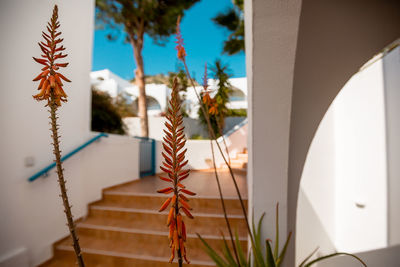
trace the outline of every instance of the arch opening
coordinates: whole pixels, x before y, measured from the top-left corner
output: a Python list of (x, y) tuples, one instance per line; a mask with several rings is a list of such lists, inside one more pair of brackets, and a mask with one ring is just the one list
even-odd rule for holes
[(399, 105), (400, 101), (400, 53), (399, 40), (384, 49), (382, 53), (369, 61), (351, 78), (337, 95), (322, 119), (315, 134), (308, 151), (301, 178), (297, 203), (296, 238), (296, 263), (298, 264), (319, 245), (319, 251), (316, 257), (337, 251), (344, 251), (352, 253), (369, 253), (374, 250), (381, 249), (400, 244), (400, 232), (394, 226), (400, 224), (399, 201), (400, 184), (393, 178), (400, 175), (400, 168), (393, 164), (400, 158), (400, 123), (398, 123), (400, 111)]
[[(162, 112), (162, 109), (160, 103), (154, 97), (146, 95), (147, 104), (147, 108), (148, 114), (155, 115), (157, 115)], [(132, 102), (134, 112), (137, 114), (138, 114), (138, 98), (137, 98)]]

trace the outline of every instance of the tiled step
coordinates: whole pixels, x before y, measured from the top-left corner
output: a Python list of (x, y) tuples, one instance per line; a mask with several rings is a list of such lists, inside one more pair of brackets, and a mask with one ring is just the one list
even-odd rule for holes
[[(103, 219), (105, 225), (113, 225), (117, 224), (121, 227), (130, 227), (147, 230), (162, 231), (166, 230), (167, 211), (161, 212), (150, 210), (127, 208), (122, 208), (117, 206), (105, 205), (91, 205), (89, 211), (89, 216), (88, 220), (92, 219), (99, 220)], [(189, 233), (194, 230), (202, 235), (219, 235), (222, 230), (226, 234), (226, 225), (224, 216), (221, 214), (193, 213), (194, 218), (193, 220), (185, 218), (185, 223)], [(228, 218), (233, 229), (237, 229), (239, 236), (246, 236), (246, 225), (243, 215), (229, 215)]]
[[(230, 164), (231, 168), (241, 169), (247, 167), (247, 160), (248, 162), (247, 154), (243, 153), (238, 153), (235, 158), (231, 158), (230, 160)], [(224, 169), (229, 168), (226, 166), (228, 165), (224, 163), (222, 164), (221, 164), (220, 168)]]
[[(155, 266), (162, 267), (178, 266), (176, 263), (172, 264), (168, 263), (170, 252), (168, 245), (167, 211), (161, 212), (157, 211), (167, 197), (153, 192), (164, 186), (164, 182), (156, 177), (147, 177), (143, 179), (116, 186), (103, 190), (103, 199), (90, 205), (88, 216), (77, 224), (77, 230), (87, 267), (119, 267), (136, 266), (151, 267)], [(188, 234), (187, 243), (188, 256), (192, 267), (198, 267), (215, 266), (203, 250), (203, 245), (195, 233), (199, 233), (215, 249), (220, 250), (222, 245), (221, 233), (227, 238), (228, 233), (219, 198), (213, 171), (193, 171), (190, 178), (186, 183), (189, 189), (193, 188), (198, 195), (191, 198), (189, 202), (193, 209), (194, 221), (184, 217)], [(225, 198), (230, 223), (233, 229), (237, 231), (243, 248), (247, 248), (247, 235), (245, 221), (237, 195), (228, 171), (220, 171), (219, 174)], [(41, 266), (45, 267), (69, 267), (76, 266), (75, 259), (69, 236), (54, 245), (54, 258)], [(238, 184), (244, 198), (247, 198), (245, 173), (235, 174)], [(244, 204), (247, 208), (247, 199)], [(235, 172), (241, 171), (234, 168)]]
[[(140, 252), (140, 255), (143, 255), (159, 257), (170, 257), (170, 249), (168, 246), (168, 231), (158, 231), (128, 228), (114, 227), (82, 223), (78, 225), (77, 229), (83, 245), (86, 243), (84, 239), (88, 239), (92, 242), (103, 242), (102, 246), (97, 249), (110, 250), (110, 249), (132, 253), (136, 253)], [(203, 245), (197, 235), (188, 233), (186, 247), (191, 259), (205, 261), (209, 260), (208, 256), (203, 249)], [(202, 237), (214, 248), (221, 251), (223, 244), (222, 236), (203, 235)], [(246, 238), (241, 238), (241, 244), (244, 249), (247, 245)]]
[(230, 165), (235, 164), (242, 164), (246, 162), (246, 160), (238, 159), (240, 158), (231, 158), (230, 163), (232, 164)]
[[(232, 163), (230, 164), (231, 168), (238, 169), (243, 169), (246, 163), (242, 162), (240, 163)], [(225, 164), (221, 164), (220, 168), (223, 169), (228, 169), (228, 166)]]
[[(93, 248), (87, 248), (85, 246), (82, 250), (85, 263), (87, 267), (109, 267), (113, 266), (124, 267), (140, 266), (141, 267), (177, 267), (178, 263), (168, 264), (169, 257), (144, 256), (140, 254), (134, 254), (115, 251), (106, 251)], [(69, 245), (59, 245), (55, 252), (54, 259), (40, 267), (76, 267), (75, 255), (71, 246)], [(212, 261), (201, 261), (191, 260), (190, 267), (201, 267), (216, 266)]]
[[(205, 170), (201, 171), (191, 171), (189, 178), (184, 180), (184, 185), (190, 190), (197, 193), (196, 197), (209, 197), (218, 198), (219, 194), (216, 179), (214, 174), (214, 170)], [(142, 193), (155, 194), (158, 189), (164, 188), (169, 185), (168, 183), (159, 179), (158, 175), (151, 177), (145, 177), (139, 180), (137, 180), (121, 185), (117, 185), (104, 191), (116, 191), (130, 193)], [(231, 176), (227, 170), (218, 170), (218, 174), (222, 189), (225, 198), (237, 198), (237, 194)], [(245, 174), (237, 174), (235, 177), (241, 191), (243, 198), (247, 199), (247, 183)], [(164, 176), (163, 174), (159, 174), (160, 176)]]
[[(114, 190), (108, 190), (103, 192), (103, 200), (95, 204), (98, 205), (104, 205), (117, 206), (125, 208), (136, 208), (152, 210), (158, 210), (167, 197), (164, 195), (156, 194), (140, 193), (126, 192)], [(215, 197), (190, 197), (189, 204), (195, 212), (201, 213), (222, 214), (223, 211), (220, 199)], [(238, 215), (243, 214), (239, 200), (236, 198), (225, 198), (224, 201), (228, 214)], [(247, 200), (244, 200), (244, 204), (247, 208)]]

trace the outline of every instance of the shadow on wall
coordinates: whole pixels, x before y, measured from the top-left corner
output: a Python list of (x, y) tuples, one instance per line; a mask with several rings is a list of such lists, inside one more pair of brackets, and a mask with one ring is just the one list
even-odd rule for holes
[[(303, 251), (305, 247), (310, 249), (310, 245), (320, 246), (320, 250), (325, 254), (334, 250), (355, 253), (359, 253), (369, 266), (397, 266), (399, 247), (386, 248), (400, 244), (400, 231), (397, 227), (400, 223), (400, 182), (394, 178), (400, 176), (400, 167), (397, 163), (400, 157), (400, 125), (398, 117), (400, 113), (400, 92), (400, 46), (375, 57), (350, 79), (332, 103), (320, 124), (308, 152), (301, 180), (297, 212), (296, 263), (306, 257), (310, 251)], [(352, 260), (338, 258), (330, 261), (334, 266), (348, 265)], [(323, 231), (318, 232), (309, 227), (315, 220), (320, 221)], [(309, 215), (309, 210), (315, 210), (315, 217)], [(398, 252), (390, 256), (389, 250)], [(331, 242), (323, 242), (327, 237)], [(378, 256), (382, 260), (379, 264)], [(386, 255), (388, 259), (381, 258)], [(387, 264), (381, 263), (387, 260)]]

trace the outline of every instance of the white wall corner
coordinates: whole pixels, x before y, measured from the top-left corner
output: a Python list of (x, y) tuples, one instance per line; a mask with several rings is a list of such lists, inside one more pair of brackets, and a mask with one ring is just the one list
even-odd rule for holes
[(0, 256), (0, 267), (29, 267), (29, 261), (27, 248), (23, 247), (21, 247), (6, 253)]

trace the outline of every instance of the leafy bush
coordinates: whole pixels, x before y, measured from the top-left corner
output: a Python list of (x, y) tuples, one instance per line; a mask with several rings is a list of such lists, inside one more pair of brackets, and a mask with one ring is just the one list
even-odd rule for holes
[(119, 94), (115, 99), (115, 100), (113, 103), (113, 104), (117, 110), (117, 111), (122, 118), (129, 117), (136, 117), (138, 116), (132, 103), (128, 103), (127, 98), (128, 97), (132, 95), (123, 94)]
[(230, 117), (247, 117), (247, 109), (228, 109), (227, 111), (227, 115), (225, 116)]
[(205, 138), (199, 134), (193, 134), (190, 138), (190, 139), (195, 140), (205, 140)]
[[(209, 118), (212, 128), (218, 137), (222, 135), (222, 129), (224, 128), (228, 110), (227, 105), (229, 101), (229, 94), (232, 90), (232, 86), (229, 81), (229, 78), (232, 76), (228, 67), (228, 65), (224, 65), (221, 60), (217, 59), (214, 64), (211, 68), (212, 75), (214, 79), (218, 81), (217, 84), (217, 92), (211, 100), (211, 102), (206, 104), (207, 105), (207, 109), (210, 113)], [(199, 108), (198, 113), (199, 119), (202, 124), (207, 128), (207, 122), (202, 110)], [(203, 92), (203, 95), (208, 92)]]
[(126, 134), (125, 127), (123, 123), (122, 118), (116, 106), (113, 102), (111, 97), (107, 93), (103, 92), (97, 90), (92, 88), (92, 114), (91, 129), (94, 131), (111, 133), (116, 134)]

